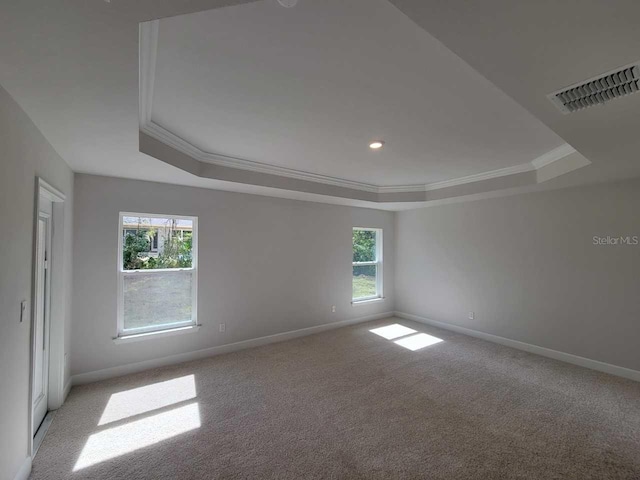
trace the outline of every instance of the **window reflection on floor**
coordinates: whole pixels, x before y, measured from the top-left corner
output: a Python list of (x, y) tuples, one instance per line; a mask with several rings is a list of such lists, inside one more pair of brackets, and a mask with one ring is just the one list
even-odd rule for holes
[[(200, 411), (198, 402), (189, 402), (197, 397), (194, 374), (180, 377), (112, 394), (98, 423), (96, 432), (89, 437), (73, 469), (77, 471), (159, 443), (166, 440), (201, 427)], [(439, 338), (400, 324), (395, 323), (369, 330), (374, 334), (411, 351), (416, 351), (444, 341)]]
[(390, 340), (410, 334), (418, 332), (415, 330), (396, 323), (382, 327), (370, 330), (373, 333), (389, 340)]
[[(155, 444), (195, 429), (201, 426), (199, 407), (198, 402), (186, 403), (197, 397), (194, 374), (176, 378), (112, 394), (98, 423), (96, 431), (88, 439), (74, 467), (74, 472), (88, 467)], [(176, 407), (167, 410), (172, 404)], [(152, 413), (160, 409), (162, 412)]]
[(194, 374), (185, 376), (113, 394), (110, 398), (98, 424), (100, 426), (113, 422), (151, 411), (191, 399), (196, 398), (196, 391)]
[(418, 333), (420, 334), (413, 335), (396, 340), (393, 342), (408, 349), (414, 351), (442, 342), (443, 340), (439, 338), (429, 335), (425, 333)]
[(201, 423), (198, 402), (190, 404), (117, 426), (106, 429), (92, 435), (88, 439), (73, 470), (77, 471), (104, 461), (115, 458), (120, 456), (154, 444), (200, 427)]
[(396, 344), (412, 351), (416, 351), (429, 346), (442, 342), (443, 340), (434, 336), (424, 333), (420, 333), (411, 328), (396, 323), (370, 330), (370, 332), (380, 336), (388, 340), (393, 340), (395, 344)]

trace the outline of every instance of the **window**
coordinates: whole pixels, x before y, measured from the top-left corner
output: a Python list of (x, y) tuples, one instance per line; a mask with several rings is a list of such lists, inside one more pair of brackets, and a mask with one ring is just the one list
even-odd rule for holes
[(356, 302), (382, 298), (383, 294), (382, 283), (382, 229), (376, 229), (355, 227), (353, 231), (352, 290), (352, 301)]
[(151, 239), (151, 248), (150, 248), (152, 252), (157, 252), (158, 250), (158, 232), (156, 231), (154, 232), (153, 233)]
[(166, 215), (158, 215), (127, 213), (120, 213), (120, 236), (118, 266), (118, 333), (119, 337), (196, 325), (197, 307), (197, 218)]

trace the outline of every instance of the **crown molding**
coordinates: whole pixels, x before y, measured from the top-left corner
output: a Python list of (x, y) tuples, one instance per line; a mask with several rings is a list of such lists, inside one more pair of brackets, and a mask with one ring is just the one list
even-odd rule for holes
[(141, 22), (139, 28), (139, 112), (140, 126), (145, 125), (151, 122), (152, 106), (156, 66), (157, 50), (159, 26), (159, 19), (147, 22)]
[(427, 191), (426, 189), (427, 185), (423, 184), (414, 184), (410, 185), (406, 185), (384, 186), (376, 186), (376, 193), (402, 193), (423, 192)]
[(456, 186), (488, 180), (537, 170), (545, 166), (555, 162), (577, 151), (566, 143), (538, 157), (530, 162), (509, 167), (489, 171), (444, 181), (427, 184), (425, 190), (429, 191)]
[(534, 170), (534, 167), (529, 163), (517, 165), (466, 176), (438, 182), (430, 183), (425, 186), (426, 191), (430, 191), (457, 186), (472, 183), (483, 181), (506, 176), (518, 174)]
[(330, 185), (350, 189), (381, 194), (426, 192), (494, 179), (538, 170), (576, 152), (570, 145), (564, 144), (527, 163), (437, 182), (420, 184), (381, 186), (298, 170), (205, 151), (153, 121), (152, 116), (153, 95), (156, 66), (159, 19), (141, 23), (139, 34), (140, 48), (139, 71), (140, 75), (139, 96), (139, 107), (140, 131), (190, 157), (204, 163), (259, 173)]
[(318, 174), (266, 164), (249, 160), (228, 156), (206, 152), (202, 150), (156, 123), (152, 121), (140, 126), (140, 130), (150, 136), (195, 159), (205, 163), (272, 175), (282, 176), (295, 179), (309, 181), (369, 192), (378, 193), (379, 187), (374, 185)]
[(140, 127), (140, 131), (197, 160), (205, 163), (272, 175), (276, 175), (300, 180), (316, 182), (341, 187), (375, 193), (400, 193), (425, 192), (493, 179), (522, 173), (537, 170), (561, 159), (576, 151), (570, 145), (565, 144), (527, 163), (433, 183), (408, 185), (380, 186), (359, 182), (282, 167), (257, 162), (239, 158), (206, 152), (154, 122), (150, 121)]
[(551, 164), (571, 154), (576, 152), (576, 150), (568, 144), (566, 143), (542, 155), (531, 161), (532, 166), (537, 170), (543, 167)]

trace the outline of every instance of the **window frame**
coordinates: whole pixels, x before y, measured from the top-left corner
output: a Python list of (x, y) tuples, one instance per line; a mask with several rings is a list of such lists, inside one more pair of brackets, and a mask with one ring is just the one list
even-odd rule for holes
[[(363, 227), (352, 227), (352, 242), (351, 249), (352, 265), (351, 269), (352, 291), (352, 298), (351, 303), (355, 304), (384, 299), (383, 284), (383, 228)], [(353, 267), (360, 266), (367, 266), (370, 265), (376, 265), (376, 294), (372, 296), (353, 298)], [(353, 262), (353, 231), (371, 231), (376, 233), (376, 244), (375, 253), (376, 257), (375, 261), (363, 262)]]
[[(128, 337), (141, 336), (148, 334), (183, 330), (187, 327), (198, 327), (197, 316), (198, 276), (198, 217), (189, 215), (155, 214), (132, 212), (119, 212), (118, 244), (117, 273), (117, 311), (116, 334), (115, 339), (123, 339)], [(182, 271), (192, 271), (191, 290), (191, 320), (166, 324), (159, 326), (158, 325), (128, 329), (124, 329), (124, 280), (127, 275), (152, 275), (156, 273), (171, 272), (179, 272)], [(127, 234), (123, 235), (123, 221), (124, 217), (176, 219), (192, 220), (192, 268), (179, 268), (124, 270), (123, 259), (123, 244)]]

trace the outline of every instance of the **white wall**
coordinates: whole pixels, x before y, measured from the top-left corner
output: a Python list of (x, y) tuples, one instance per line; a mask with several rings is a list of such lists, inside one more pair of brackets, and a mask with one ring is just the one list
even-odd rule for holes
[[(72, 374), (79, 374), (207, 348), (259, 337), (394, 310), (394, 213), (388, 212), (274, 198), (138, 181), (86, 175), (75, 175), (75, 224), (72, 352), (71, 356)], [(198, 320), (204, 325), (198, 332), (125, 344), (115, 344), (112, 340), (116, 332), (118, 219), (120, 211), (198, 216), (199, 237)], [(352, 226), (364, 226), (384, 228), (384, 266), (385, 300), (368, 306), (351, 306)], [(225, 333), (218, 332), (219, 322), (227, 324)], [(331, 314), (331, 305), (337, 305), (337, 313)]]
[[(640, 245), (595, 246), (593, 236), (640, 236), (640, 180), (625, 182), (544, 192), (401, 212), (396, 215), (396, 310), (636, 370), (640, 369)], [(468, 319), (468, 311), (475, 311), (475, 320)]]
[[(65, 326), (66, 350), (69, 344), (69, 323), (71, 271), (71, 248), (73, 185), (73, 174), (64, 161), (57, 154), (28, 117), (4, 89), (0, 86), (0, 217), (2, 224), (0, 231), (0, 317), (0, 480), (13, 479), (28, 455), (29, 441), (28, 425), (30, 410), (28, 402), (30, 359), (30, 314), (23, 323), (19, 323), (21, 299), (31, 300), (35, 180), (36, 176), (40, 176), (67, 196), (65, 216), (65, 238), (69, 239), (62, 268), (66, 284), (52, 285), (52, 293), (55, 288), (64, 300), (57, 311), (67, 322)], [(67, 367), (65, 382), (70, 377)]]

